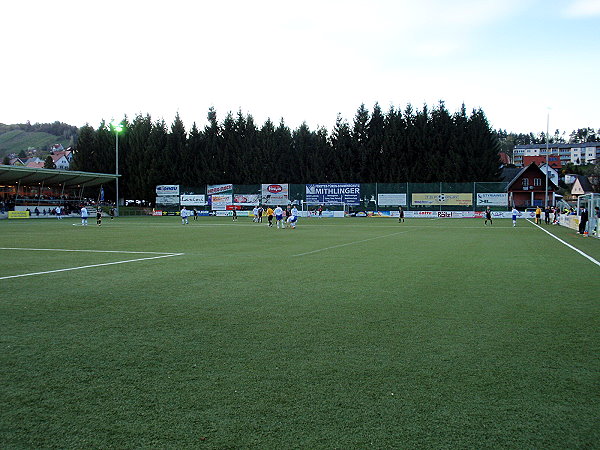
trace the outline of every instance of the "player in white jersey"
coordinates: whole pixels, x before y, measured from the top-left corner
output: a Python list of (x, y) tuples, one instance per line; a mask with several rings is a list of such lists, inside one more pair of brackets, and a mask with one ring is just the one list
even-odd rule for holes
[(182, 225), (186, 225), (189, 223), (188, 220), (188, 210), (183, 206), (180, 212), (181, 219), (182, 221)]
[(296, 206), (294, 206), (291, 211), (291, 215), (289, 216), (287, 220), (292, 229), (295, 229), (297, 222), (298, 214), (299, 214), (297, 209)]
[(516, 224), (517, 216), (521, 214), (519, 212), (514, 206), (512, 210), (512, 215), (513, 227), (516, 227)]
[(87, 209), (84, 205), (81, 209), (81, 218), (82, 226), (84, 226), (88, 225), (88, 220), (89, 214)]
[(253, 209), (253, 222), (258, 222), (258, 208), (256, 205)]
[(282, 228), (286, 228), (285, 227), (283, 220), (283, 209), (279, 206), (277, 206), (274, 211), (275, 216), (276, 220), (277, 228), (279, 229), (280, 227), (280, 223)]

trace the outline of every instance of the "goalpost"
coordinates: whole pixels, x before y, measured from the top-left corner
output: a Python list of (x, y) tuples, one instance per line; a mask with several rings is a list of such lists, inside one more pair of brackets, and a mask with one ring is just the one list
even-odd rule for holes
[[(312, 218), (318, 218), (347, 217), (349, 212), (348, 204), (344, 202), (332, 202), (328, 203), (310, 202), (302, 202), (302, 213), (303, 217)], [(321, 208), (321, 213), (319, 213), (319, 208)]]

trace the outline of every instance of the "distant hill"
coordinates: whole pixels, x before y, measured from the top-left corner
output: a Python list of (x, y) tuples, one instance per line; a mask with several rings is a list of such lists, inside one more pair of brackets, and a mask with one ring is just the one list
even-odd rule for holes
[(53, 124), (20, 124), (10, 125), (0, 124), (0, 162), (7, 155), (14, 153), (18, 156), (23, 150), (29, 156), (36, 156), (40, 157), (49, 154), (50, 148), (55, 144), (61, 144), (65, 149), (73, 145), (77, 135), (77, 128), (60, 122), (56, 122)]

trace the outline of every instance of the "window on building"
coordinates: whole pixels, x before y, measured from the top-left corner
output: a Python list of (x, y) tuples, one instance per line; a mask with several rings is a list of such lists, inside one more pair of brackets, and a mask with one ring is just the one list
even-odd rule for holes
[(524, 187), (528, 187), (529, 183), (529, 182), (528, 178), (523, 178), (522, 181), (522, 186)]
[(540, 178), (534, 178), (534, 186), (541, 186), (542, 184), (542, 179)]

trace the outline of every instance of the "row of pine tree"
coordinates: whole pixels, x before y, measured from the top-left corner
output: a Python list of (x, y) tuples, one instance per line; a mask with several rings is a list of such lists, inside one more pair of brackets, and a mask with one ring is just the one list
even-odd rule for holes
[[(220, 123), (213, 107), (208, 112), (208, 122), (202, 130), (194, 124), (188, 132), (178, 114), (169, 129), (163, 120), (153, 121), (150, 115), (138, 115), (131, 121), (123, 120), (124, 130), (119, 136), (119, 172), (122, 176), (120, 184), (127, 198), (153, 199), (155, 186), (161, 184), (178, 184), (191, 187), (222, 183), (245, 184), (276, 183), (371, 182), (446, 182), (497, 181), (500, 173), (499, 146), (498, 140), (481, 109), (467, 113), (464, 106), (456, 113), (450, 113), (442, 101), (434, 108), (413, 109), (410, 104), (402, 110), (392, 107), (385, 113), (376, 103), (371, 111), (361, 104), (351, 123), (339, 116), (331, 133), (322, 127), (312, 131), (305, 123), (293, 131), (281, 120), (278, 126), (269, 120), (259, 127), (251, 115), (228, 113)], [(87, 125), (80, 129), (72, 169), (115, 174), (115, 134), (104, 121), (97, 129)]]

